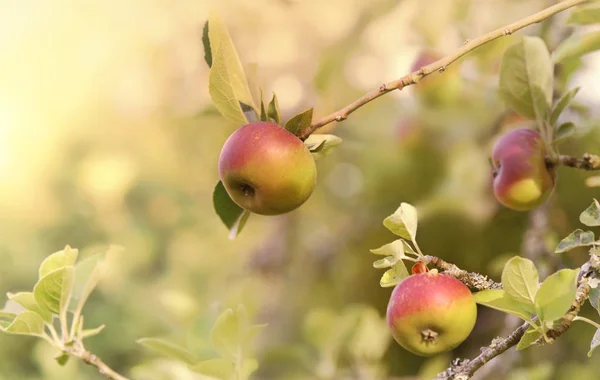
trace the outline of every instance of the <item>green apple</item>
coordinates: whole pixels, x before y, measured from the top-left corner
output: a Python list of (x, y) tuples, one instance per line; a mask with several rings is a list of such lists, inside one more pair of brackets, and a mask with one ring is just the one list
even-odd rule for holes
[(556, 177), (556, 170), (546, 164), (546, 150), (545, 145), (538, 131), (522, 128), (509, 131), (496, 142), (492, 151), (492, 162), (494, 169), (494, 175), (493, 185), (494, 193), (499, 202), (509, 208), (520, 211), (531, 210), (541, 205), (548, 199), (554, 188)]
[(296, 136), (275, 123), (269, 122), (256, 122), (245, 125), (232, 134), (225, 143), (220, 154), (218, 168), (221, 181), (232, 200), (241, 207), (253, 213), (265, 215), (278, 215), (294, 210), (305, 202), (311, 195), (315, 185), (317, 172), (313, 157), (302, 141)]
[(475, 324), (477, 315), (477, 309), (475, 301), (469, 289), (460, 281), (447, 275), (434, 272), (427, 272), (412, 275), (406, 278), (394, 288), (387, 309), (387, 321), (395, 340), (403, 347), (414, 354), (422, 356), (430, 356), (451, 350), (463, 342), (470, 334)]

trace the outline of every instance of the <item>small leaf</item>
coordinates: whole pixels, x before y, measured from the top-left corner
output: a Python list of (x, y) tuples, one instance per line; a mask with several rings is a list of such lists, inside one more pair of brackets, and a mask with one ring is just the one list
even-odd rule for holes
[(548, 113), (552, 99), (553, 83), (553, 68), (549, 53), (542, 39), (535, 37), (524, 37), (521, 41), (508, 48), (504, 54), (501, 65), (499, 89), (501, 97), (510, 107), (522, 115), (531, 119), (543, 120)]
[(45, 322), (52, 323), (52, 313), (48, 311), (43, 309), (38, 305), (32, 292), (20, 292), (15, 294), (7, 293), (8, 298), (24, 307), (27, 311), (28, 310), (35, 312), (41, 316)]
[(408, 203), (401, 203), (400, 207), (391, 215), (386, 218), (383, 223), (385, 227), (395, 234), (409, 240), (414, 241), (417, 232), (418, 216), (416, 208)]
[(596, 286), (598, 287), (592, 288), (590, 290), (589, 297), (588, 299), (590, 303), (598, 312), (600, 315), (600, 286)]
[(594, 199), (591, 205), (585, 210), (581, 213), (580, 218), (580, 222), (586, 225), (591, 227), (596, 226), (600, 226), (600, 204), (598, 200)]
[(533, 306), (538, 287), (539, 275), (534, 263), (530, 260), (515, 256), (506, 263), (502, 273), (501, 279), (503, 288), (509, 296), (523, 305), (529, 311), (533, 311)]
[(600, 23), (600, 6), (596, 5), (595, 6), (591, 6), (574, 8), (571, 12), (567, 21), (568, 24), (584, 25)]
[(570, 308), (575, 298), (577, 287), (577, 277), (580, 269), (562, 269), (546, 278), (541, 285), (535, 297), (535, 304), (538, 315), (541, 320), (545, 322), (553, 321), (562, 317)]
[(398, 259), (393, 256), (388, 256), (383, 259), (378, 260), (373, 263), (373, 267), (378, 269), (391, 267), (397, 263)]
[(574, 123), (572, 122), (565, 122), (556, 127), (556, 131), (554, 141), (555, 143), (565, 139), (569, 137), (575, 133), (576, 127)]
[(554, 107), (551, 113), (550, 120), (550, 124), (555, 125), (559, 117), (571, 102), (580, 89), (580, 87), (576, 87), (565, 93), (558, 101)]
[(278, 124), (281, 122), (281, 115), (280, 111), (277, 97), (275, 93), (273, 93), (273, 95), (272, 99), (269, 104), (267, 109), (267, 113), (268, 117)]
[(268, 121), (268, 115), (264, 104), (263, 97), (262, 89), (260, 89), (260, 117), (259, 115), (260, 121)]
[(562, 63), (573, 58), (577, 58), (600, 49), (600, 31), (592, 32), (582, 35), (573, 35), (565, 40), (557, 47), (553, 53), (553, 59), (555, 63)]
[(39, 270), (39, 277), (40, 279), (49, 273), (67, 266), (72, 266), (75, 262), (77, 258), (78, 254), (78, 249), (71, 249), (68, 245), (62, 250), (54, 253), (47, 257), (41, 264)]
[(240, 380), (245, 380), (249, 378), (251, 374), (257, 370), (259, 366), (258, 363), (259, 362), (255, 359), (248, 358), (243, 360), (241, 367), (239, 371)]
[(203, 30), (202, 40), (204, 51), (204, 58), (209, 68), (212, 66), (212, 54), (210, 46), (209, 35), (209, 23), (207, 20), (204, 25)]
[(26, 310), (17, 316), (11, 324), (4, 328), (3, 326), (2, 330), (8, 333), (13, 334), (21, 335), (40, 336), (44, 333), (44, 321), (40, 315), (32, 311)]
[(65, 311), (68, 306), (71, 294), (74, 276), (74, 270), (73, 266), (68, 266), (49, 273), (42, 277), (34, 287), (33, 294), (38, 305), (44, 310), (60, 315)]
[(376, 249), (372, 249), (370, 250), (373, 254), (387, 256), (392, 256), (398, 259), (403, 259), (401, 258), (407, 257), (404, 253), (405, 244), (402, 239), (398, 239), (390, 243), (384, 245)]
[(536, 342), (539, 338), (543, 336), (543, 332), (539, 329), (532, 325), (531, 324), (517, 345), (516, 350), (522, 350), (530, 346)]
[(87, 338), (92, 337), (99, 334), (105, 327), (105, 325), (103, 324), (98, 327), (93, 329), (84, 329), (82, 333), (82, 338)]
[(296, 134), (305, 128), (311, 125), (313, 113), (313, 107), (294, 116), (287, 121), (284, 126), (285, 129), (296, 135)]
[(402, 261), (398, 261), (393, 267), (385, 272), (382, 276), (380, 280), (380, 287), (393, 287), (399, 283), (405, 278), (409, 276), (408, 270), (406, 269), (405, 265)]
[(514, 315), (526, 321), (531, 321), (531, 315), (527, 308), (520, 303), (509, 296), (504, 290), (488, 289), (473, 294), (474, 298), (477, 303), (500, 311)]
[(142, 338), (137, 340), (137, 344), (138, 343), (142, 345), (166, 356), (170, 358), (182, 361), (189, 365), (193, 365), (198, 363), (198, 358), (196, 358), (194, 354), (187, 350), (187, 349), (176, 344), (163, 339), (157, 338)]
[(63, 351), (60, 351), (54, 358), (59, 366), (63, 366), (66, 365), (70, 357), (68, 353)]
[(215, 211), (225, 225), (230, 231), (230, 238), (235, 238), (242, 230), (249, 216), (248, 212), (237, 205), (230, 197), (221, 181), (219, 181), (216, 186), (213, 195), (213, 203)]
[(232, 379), (235, 373), (235, 366), (233, 362), (229, 360), (221, 358), (216, 358), (203, 361), (193, 365), (190, 365), (189, 368), (192, 371), (207, 376), (218, 379), (227, 380)]
[(210, 339), (215, 349), (221, 356), (232, 360), (236, 360), (240, 346), (242, 342), (242, 334), (243, 324), (247, 322), (246, 318), (245, 311), (241, 313), (233, 311), (232, 309), (227, 309), (219, 315), (214, 325), (210, 335)]
[(561, 253), (566, 252), (572, 249), (583, 246), (588, 246), (593, 245), (595, 241), (595, 237), (593, 231), (584, 231), (580, 229), (577, 229), (561, 241), (560, 242), (555, 250), (555, 253)]
[(590, 349), (587, 355), (589, 357), (591, 357), (593, 353), (598, 346), (600, 346), (600, 329), (597, 329), (593, 337), (591, 342)]
[(330, 153), (338, 146), (342, 143), (342, 139), (334, 135), (328, 134), (311, 134), (304, 142), (304, 143), (312, 154), (317, 158), (328, 155)]

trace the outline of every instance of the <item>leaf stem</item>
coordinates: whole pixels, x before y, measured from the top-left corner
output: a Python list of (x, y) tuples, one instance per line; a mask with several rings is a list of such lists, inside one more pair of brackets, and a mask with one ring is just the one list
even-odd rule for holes
[(598, 323), (592, 320), (585, 317), (579, 316), (577, 316), (572, 320), (577, 321), (581, 321), (586, 322), (591, 325), (595, 327), (600, 330), (600, 323)]
[(299, 132), (299, 137), (303, 140), (318, 129), (334, 121), (340, 122), (347, 119), (349, 115), (359, 108), (377, 98), (394, 90), (400, 90), (404, 87), (418, 83), (421, 79), (437, 71), (441, 72), (445, 71), (448, 66), (463, 56), (482, 45), (501, 37), (510, 35), (523, 28), (542, 21), (558, 13), (589, 0), (565, 0), (527, 17), (505, 26), (498, 28), (479, 37), (471, 40), (467, 40), (462, 46), (453, 53), (431, 64), (425, 66), (416, 71), (406, 75), (401, 78), (391, 82), (382, 84), (377, 88), (372, 90), (343, 108), (329, 115), (322, 118)]

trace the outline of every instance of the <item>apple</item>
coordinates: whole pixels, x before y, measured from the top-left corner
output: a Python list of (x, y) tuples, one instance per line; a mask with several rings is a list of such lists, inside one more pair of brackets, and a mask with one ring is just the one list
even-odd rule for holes
[(317, 173), (315, 162), (310, 152), (299, 138), (277, 124), (270, 122), (254, 122), (241, 127), (228, 138), (223, 147), (219, 158), (218, 169), (221, 181), (232, 200), (241, 207), (253, 213), (265, 215), (278, 215), (294, 210), (305, 202), (311, 195), (315, 185)]
[(448, 351), (458, 346), (468, 337), (475, 325), (477, 314), (477, 309), (475, 301), (469, 289), (461, 281), (442, 273), (430, 272), (411, 275), (400, 282), (393, 290), (387, 309), (387, 322), (394, 338), (402, 347), (417, 355), (424, 356), (429, 356)]
[(543, 204), (548, 198), (554, 189), (556, 177), (556, 170), (546, 164), (546, 150), (545, 145), (539, 133), (531, 129), (519, 128), (510, 131), (499, 138), (492, 151), (492, 164), (494, 168), (493, 178), (493, 185), (494, 193), (499, 202), (509, 208), (520, 211), (531, 210)]

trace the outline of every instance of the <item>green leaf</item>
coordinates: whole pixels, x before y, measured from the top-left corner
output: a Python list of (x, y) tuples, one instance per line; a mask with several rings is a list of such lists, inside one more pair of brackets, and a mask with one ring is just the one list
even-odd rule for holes
[(234, 239), (241, 231), (245, 225), (250, 213), (237, 205), (230, 197), (221, 181), (219, 181), (214, 189), (213, 200), (214, 209), (221, 220), (230, 231), (229, 238)]
[(19, 335), (41, 336), (44, 332), (44, 321), (40, 315), (32, 311), (26, 310), (17, 316), (11, 324), (6, 327), (3, 327), (2, 330), (7, 333)]
[(32, 292), (20, 292), (15, 294), (7, 293), (8, 298), (13, 301), (17, 303), (26, 309), (34, 312), (38, 314), (42, 317), (45, 322), (52, 323), (52, 313), (48, 311), (43, 309), (38, 305)]
[(12, 313), (3, 311), (0, 311), (0, 320), (7, 320), (11, 322), (17, 317), (17, 314)]
[(593, 337), (591, 342), (590, 349), (587, 355), (589, 357), (591, 357), (593, 353), (598, 346), (600, 346), (600, 329), (597, 329)]
[(63, 366), (66, 365), (70, 357), (68, 353), (63, 351), (60, 351), (54, 358), (59, 366)]
[(69, 305), (69, 311), (74, 312), (78, 309), (81, 311), (90, 294), (95, 288), (103, 275), (106, 268), (104, 264), (106, 256), (110, 253), (122, 250), (122, 248), (115, 246), (110, 246), (107, 251), (95, 254), (79, 262), (74, 266), (75, 270), (74, 279), (71, 297), (71, 301)]
[(565, 139), (569, 137), (575, 133), (576, 127), (574, 123), (572, 122), (565, 122), (556, 127), (556, 130), (554, 140), (555, 143)]
[(547, 49), (542, 39), (535, 37), (524, 37), (521, 41), (513, 45), (506, 50), (501, 64), (499, 89), (501, 97), (510, 107), (522, 115), (531, 119), (544, 120), (549, 110), (552, 99), (553, 85), (553, 66)]
[(33, 294), (38, 305), (44, 310), (60, 315), (65, 311), (69, 303), (74, 277), (74, 270), (73, 266), (68, 266), (49, 273), (42, 277), (34, 287)]
[(260, 121), (268, 121), (268, 116), (263, 100), (263, 96), (262, 89), (260, 89), (260, 117), (259, 115)]
[(236, 50), (227, 30), (226, 26), (216, 13), (212, 12), (209, 18), (209, 24), (208, 33), (212, 58), (212, 65), (209, 74), (209, 93), (216, 107), (222, 115), (232, 122), (241, 125), (249, 123), (243, 113), (240, 102), (255, 108), (254, 104), (243, 69)]
[(477, 303), (500, 311), (514, 315), (526, 321), (531, 321), (531, 314), (528, 310), (528, 308), (512, 298), (503, 290), (489, 289), (474, 293), (474, 298)]
[(239, 351), (238, 349), (242, 343), (243, 339), (243, 332), (247, 323), (247, 318), (244, 309), (239, 309), (235, 311), (231, 309), (227, 309), (219, 315), (211, 332), (210, 339), (215, 349), (221, 356), (236, 361)]
[(576, 87), (567, 92), (561, 97), (553, 108), (550, 118), (550, 124), (553, 125), (557, 123), (558, 118), (571, 102), (580, 89), (580, 87)]
[(273, 95), (272, 99), (269, 104), (267, 109), (267, 113), (268, 117), (278, 124), (281, 122), (281, 115), (280, 111), (277, 97), (275, 93), (273, 93)]
[(543, 332), (539, 329), (532, 325), (531, 324), (517, 345), (516, 350), (522, 350), (530, 346), (536, 342), (539, 338), (543, 336)]
[(241, 367), (239, 371), (240, 378), (241, 380), (245, 380), (249, 378), (251, 374), (257, 370), (259, 366), (257, 360), (255, 359), (249, 358), (243, 360)]
[(387, 228), (393, 233), (403, 238), (414, 241), (417, 232), (418, 216), (416, 208), (408, 203), (401, 203), (400, 207), (391, 215), (386, 218), (383, 222), (384, 226)]
[(571, 10), (567, 23), (571, 24), (582, 25), (586, 25), (591, 24), (600, 23), (600, 6), (594, 5), (595, 6), (579, 7), (575, 8)]
[(138, 343), (148, 348), (164, 355), (170, 358), (182, 361), (189, 365), (193, 365), (199, 362), (197, 357), (192, 353), (185, 348), (161, 338), (142, 338), (137, 340), (137, 344)]
[(207, 376), (218, 379), (227, 380), (232, 379), (235, 373), (235, 366), (233, 362), (227, 359), (219, 358), (211, 359), (200, 362), (194, 365), (190, 365), (189, 368), (192, 371)]
[(515, 256), (505, 264), (501, 277), (503, 288), (509, 296), (523, 305), (529, 311), (534, 311), (533, 306), (538, 287), (539, 275), (534, 263), (530, 260)]
[(82, 333), (82, 338), (87, 338), (95, 336), (99, 334), (106, 326), (103, 324), (98, 327), (93, 329), (84, 329)]
[(535, 304), (538, 315), (541, 320), (545, 322), (557, 320), (563, 316), (570, 308), (575, 298), (577, 287), (577, 277), (580, 269), (563, 269), (554, 273), (546, 278), (541, 285), (535, 297)]
[(312, 121), (313, 112), (313, 108), (304, 111), (294, 116), (287, 121), (284, 126), (285, 129), (296, 135), (303, 129), (310, 126)]
[(573, 58), (577, 58), (600, 49), (600, 31), (592, 32), (582, 35), (573, 35), (565, 40), (557, 47), (553, 53), (553, 59), (555, 63), (562, 63)]
[(408, 270), (407, 269), (402, 261), (398, 261), (393, 267), (385, 272), (382, 276), (380, 280), (380, 287), (393, 287), (399, 283), (405, 278), (409, 276)]
[(560, 242), (555, 250), (555, 253), (561, 253), (566, 252), (572, 249), (583, 246), (588, 246), (593, 245), (595, 241), (595, 237), (593, 231), (584, 231), (580, 229), (577, 229), (561, 241)]
[(312, 134), (303, 142), (316, 159), (327, 155), (330, 153), (338, 146), (342, 143), (342, 139), (334, 135), (328, 134)]
[(586, 225), (591, 227), (596, 226), (600, 226), (600, 204), (598, 200), (594, 199), (591, 205), (585, 210), (580, 214), (580, 222)]
[(596, 286), (595, 288), (591, 288), (590, 290), (589, 297), (588, 299), (590, 303), (598, 312), (600, 315), (600, 286)]
[(78, 254), (78, 249), (71, 249), (68, 245), (62, 250), (54, 253), (47, 257), (41, 264), (39, 270), (39, 277), (40, 279), (49, 273), (67, 266), (72, 266), (75, 262), (77, 258)]
[(212, 66), (212, 55), (209, 38), (209, 23), (207, 20), (204, 25), (203, 30), (202, 40), (204, 51), (204, 58), (209, 68)]
[(397, 263), (398, 259), (393, 256), (388, 256), (383, 259), (378, 260), (373, 263), (373, 267), (378, 269), (391, 267)]
[(390, 243), (384, 245), (376, 249), (372, 249), (370, 250), (373, 254), (387, 256), (392, 256), (397, 259), (401, 259), (407, 257), (404, 252), (405, 243), (402, 239), (398, 239)]

